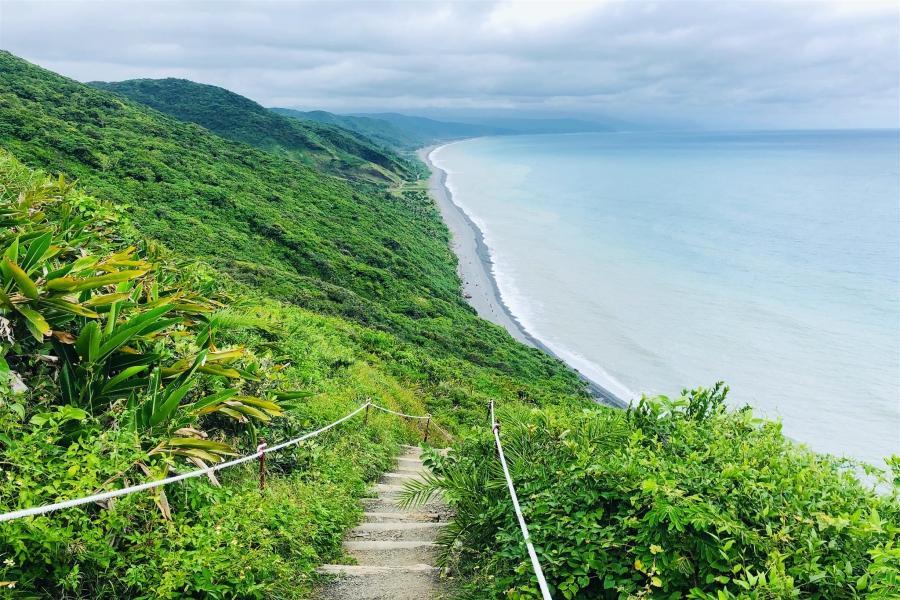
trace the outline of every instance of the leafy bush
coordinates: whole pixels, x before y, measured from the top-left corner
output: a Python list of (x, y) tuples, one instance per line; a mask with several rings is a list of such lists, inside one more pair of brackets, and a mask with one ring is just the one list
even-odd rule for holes
[[(179, 264), (154, 245), (127, 246), (135, 231), (117, 209), (88, 196), (62, 178), (52, 179), (24, 167), (0, 151), (0, 249), (3, 257), (0, 279), (0, 512), (36, 506), (166, 476), (171, 472), (218, 462), (225, 456), (253, 451), (257, 433), (277, 442), (333, 421), (359, 404), (355, 396), (324, 398), (291, 391), (299, 383), (320, 385), (337, 374), (321, 369), (326, 357), (310, 353), (299, 338), (281, 330), (294, 324), (275, 303), (229, 307), (213, 272), (204, 266)], [(356, 499), (365, 492), (365, 483), (387, 467), (398, 440), (408, 435), (394, 423), (373, 421), (368, 428), (350, 427), (282, 453), (270, 463), (269, 486), (260, 494), (252, 468), (222, 474), (223, 480), (195, 480), (106, 502), (5, 523), (0, 530), (0, 590), (22, 597), (134, 597), (141, 598), (306, 596), (316, 564), (339, 557), (342, 533), (360, 516)], [(298, 365), (281, 362), (303, 356), (311, 357)]]
[[(632, 412), (595, 408), (576, 414), (556, 409), (528, 410), (515, 406), (500, 411), (504, 446), (531, 535), (549, 581), (561, 598), (687, 597), (711, 600), (736, 597), (787, 598), (895, 597), (898, 589), (896, 540), (900, 515), (897, 488), (889, 495), (880, 494), (856, 479), (852, 463), (813, 453), (783, 438), (779, 424), (754, 418), (750, 410), (731, 412), (724, 409), (725, 388), (685, 392), (685, 397), (644, 399)], [(486, 432), (465, 441), (446, 458), (434, 457), (438, 477), (409, 491), (411, 500), (420, 500), (437, 491), (444, 492), (457, 511), (456, 522), (446, 532), (444, 557), (472, 578), (473, 597), (536, 598), (536, 585), (498, 463), (493, 438)]]

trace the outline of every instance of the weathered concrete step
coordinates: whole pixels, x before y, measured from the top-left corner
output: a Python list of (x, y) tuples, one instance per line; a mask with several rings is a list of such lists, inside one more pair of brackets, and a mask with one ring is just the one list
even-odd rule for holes
[(436, 513), (418, 512), (412, 512), (405, 511), (401, 512), (364, 512), (364, 518), (365, 522), (372, 523), (412, 523), (435, 522), (443, 522), (440, 515)]
[(410, 472), (396, 472), (383, 474), (381, 482), (382, 483), (393, 485), (403, 485), (407, 482), (412, 481), (422, 481), (422, 473), (409, 471)]
[(326, 597), (359, 600), (420, 600), (439, 597), (439, 570), (427, 564), (417, 564), (402, 566), (327, 565), (319, 568), (320, 573), (338, 576), (337, 580), (328, 585)]
[(364, 523), (351, 530), (348, 537), (352, 540), (419, 541), (433, 542), (442, 527), (446, 526), (446, 523), (434, 522), (381, 523)]
[[(366, 512), (386, 513), (403, 513), (409, 510), (398, 505), (396, 497), (382, 497), (380, 498), (366, 498), (362, 499), (362, 503), (363, 507)], [(441, 515), (447, 513), (447, 509), (445, 504), (439, 500), (435, 499), (421, 506), (416, 506), (414, 509), (417, 513)]]
[(402, 494), (405, 489), (405, 485), (395, 484), (391, 484), (377, 483), (372, 486), (371, 490), (378, 494), (379, 497), (394, 496)]
[(384, 565), (380, 566), (372, 565), (356, 565), (326, 564), (319, 567), (316, 571), (323, 574), (358, 576), (384, 574), (422, 573), (435, 574), (439, 573), (440, 569), (437, 567), (425, 564), (406, 565), (402, 566)]
[(423, 473), (429, 471), (425, 467), (417, 468), (408, 468), (401, 465), (395, 468), (393, 472), (403, 474), (412, 474), (414, 475)]
[(397, 459), (399, 468), (404, 468), (409, 469), (420, 470), (420, 471), (425, 469), (424, 465), (421, 460), (401, 457)]
[(420, 564), (433, 564), (435, 560), (437, 551), (437, 543), (421, 541), (385, 541), (344, 541), (344, 549), (361, 565), (385, 565), (404, 566)]

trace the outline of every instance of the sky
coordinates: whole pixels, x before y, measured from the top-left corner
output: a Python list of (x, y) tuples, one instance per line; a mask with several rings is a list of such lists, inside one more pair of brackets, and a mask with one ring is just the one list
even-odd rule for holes
[(841, 2), (730, 0), (609, 1), (425, 1), (378, 2), (109, 0), (91, 1), (0, 0), (0, 47), (42, 66), (81, 81), (176, 77), (222, 86), (266, 105), (345, 112), (397, 111), (415, 114), (612, 117), (637, 122), (681, 124), (710, 128), (900, 127), (900, 8), (895, 0)]

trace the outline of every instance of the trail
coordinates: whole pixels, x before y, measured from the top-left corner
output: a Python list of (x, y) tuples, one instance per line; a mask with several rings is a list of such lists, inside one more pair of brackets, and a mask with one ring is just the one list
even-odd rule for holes
[(378, 497), (364, 499), (365, 521), (350, 532), (343, 545), (348, 554), (356, 560), (357, 565), (324, 565), (318, 569), (320, 573), (335, 575), (336, 579), (323, 589), (320, 597), (324, 600), (423, 600), (443, 598), (447, 591), (439, 576), (439, 569), (434, 566), (437, 548), (434, 541), (439, 531), (450, 519), (449, 509), (443, 502), (436, 500), (417, 508), (405, 509), (398, 506), (398, 498), (406, 481), (417, 478), (427, 470), (420, 458), (421, 448), (405, 446), (405, 453), (398, 458), (398, 466), (394, 472), (385, 474), (374, 488)]

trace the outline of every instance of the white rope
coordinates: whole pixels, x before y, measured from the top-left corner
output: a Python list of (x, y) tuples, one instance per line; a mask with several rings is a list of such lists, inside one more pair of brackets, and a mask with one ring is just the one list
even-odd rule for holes
[(269, 447), (264, 444), (259, 445), (256, 452), (227, 462), (215, 464), (208, 467), (166, 478), (116, 490), (101, 493), (90, 496), (27, 509), (18, 510), (0, 515), (0, 523), (24, 517), (44, 514), (49, 512), (73, 507), (94, 502), (98, 502), (133, 493), (162, 486), (191, 478), (198, 477), (260, 458), (265, 454), (279, 450), (318, 435), (351, 418), (367, 407), (371, 403), (367, 402), (355, 410), (340, 419), (319, 429), (288, 441)]
[(507, 485), (518, 521), (534, 571), (536, 575), (543, 600), (552, 600), (544, 574), (531, 541), (529, 532), (523, 516), (514, 486), (508, 469), (499, 434), (500, 426), (494, 416), (494, 402), (490, 401), (490, 415), (493, 432), (501, 464), (506, 480)]
[(411, 415), (391, 410), (372, 403), (371, 404), (372, 407), (385, 412), (399, 416), (408, 418), (426, 420), (432, 417), (429, 415), (421, 416)]

